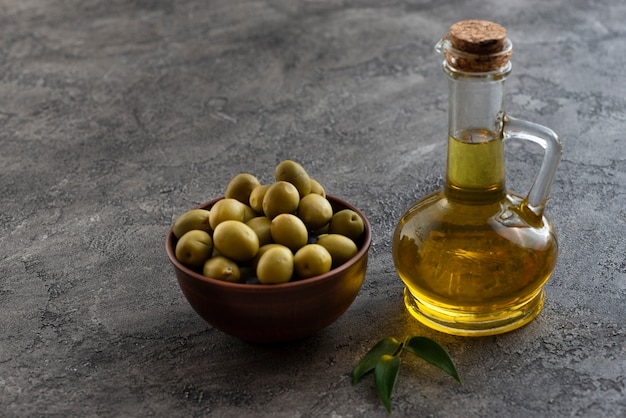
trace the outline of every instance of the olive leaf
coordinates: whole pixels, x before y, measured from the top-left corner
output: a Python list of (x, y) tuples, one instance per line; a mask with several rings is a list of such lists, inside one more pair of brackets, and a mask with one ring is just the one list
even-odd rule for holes
[(399, 356), (384, 354), (379, 359), (375, 366), (374, 375), (377, 393), (388, 413), (391, 413), (391, 397), (398, 377), (401, 360)]
[(405, 350), (419, 357), (447, 373), (461, 384), (461, 379), (454, 363), (445, 349), (435, 341), (426, 337), (416, 336), (411, 338), (407, 337), (401, 342), (393, 337), (385, 338), (374, 345), (357, 364), (352, 371), (352, 384), (355, 385), (365, 375), (373, 370), (377, 393), (387, 412), (391, 415), (391, 398), (399, 373), (401, 362), (400, 356)]
[(354, 385), (366, 374), (375, 369), (377, 363), (383, 355), (394, 355), (401, 347), (402, 343), (393, 337), (387, 337), (374, 345), (358, 363), (353, 370), (352, 377), (352, 384)]
[(448, 353), (443, 347), (433, 340), (425, 337), (416, 336), (407, 341), (404, 347), (405, 350), (419, 357), (449, 374), (461, 384), (461, 380), (455, 365)]

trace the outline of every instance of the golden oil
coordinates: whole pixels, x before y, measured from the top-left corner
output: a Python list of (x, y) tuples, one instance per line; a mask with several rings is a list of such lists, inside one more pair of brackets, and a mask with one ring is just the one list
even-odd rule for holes
[(543, 302), (543, 286), (550, 276), (556, 262), (558, 246), (551, 224), (545, 219), (525, 210), (523, 198), (506, 193), (504, 186), (504, 160), (502, 140), (485, 132), (465, 132), (463, 140), (449, 137), (446, 189), (426, 197), (407, 211), (401, 219), (394, 234), (393, 249), (394, 260), (399, 276), (406, 285), (405, 303), (411, 314), (428, 326), (441, 331), (458, 335), (488, 335), (509, 331), (530, 322), (540, 312)]

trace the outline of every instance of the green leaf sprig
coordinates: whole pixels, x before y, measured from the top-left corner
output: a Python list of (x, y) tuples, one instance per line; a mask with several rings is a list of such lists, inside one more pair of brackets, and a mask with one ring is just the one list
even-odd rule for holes
[(402, 342), (392, 337), (385, 338), (373, 346), (357, 364), (352, 371), (352, 384), (356, 385), (363, 376), (373, 371), (378, 396), (389, 414), (391, 414), (391, 398), (398, 376), (401, 363), (401, 354), (406, 351), (418, 357), (439, 368), (461, 383), (460, 377), (454, 363), (445, 349), (432, 339), (420, 336), (406, 337)]

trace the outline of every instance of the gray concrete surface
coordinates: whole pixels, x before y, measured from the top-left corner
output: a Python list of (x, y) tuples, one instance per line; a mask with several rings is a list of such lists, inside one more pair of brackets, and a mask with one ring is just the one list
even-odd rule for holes
[[(626, 208), (626, 78), (626, 4), (620, 0), (336, 1), (332, 0), (198, 1), (2, 0), (0, 12), (0, 415), (9, 417), (130, 416), (187, 417), (385, 417), (370, 378), (352, 388), (349, 375), (357, 360), (381, 337), (413, 334), (433, 337), (449, 350), (463, 376), (463, 386), (423, 362), (406, 360), (394, 396), (393, 416), (474, 417), (617, 417), (626, 415)], [(547, 286), (545, 311), (530, 325), (509, 334), (475, 339), (447, 336), (412, 322), (402, 306), (403, 286), (395, 274), (390, 253), (391, 232), (402, 212), (426, 193), (441, 186), (445, 167), (446, 85), (433, 46), (453, 22), (468, 18), (483, 18), (505, 24), (514, 43), (514, 72), (507, 86), (507, 109), (511, 114), (550, 126), (562, 135), (565, 150), (547, 210), (559, 234), (561, 249), (557, 268)], [(249, 346), (208, 326), (188, 307), (164, 252), (164, 236), (176, 215), (223, 192), (228, 179), (244, 170), (269, 180), (272, 167), (285, 157), (299, 161), (333, 193), (361, 207), (373, 225), (374, 242), (364, 287), (349, 311), (333, 325), (305, 341), (274, 347)], [(541, 158), (541, 151), (510, 143), (507, 153), (509, 187), (522, 193), (527, 190)]]

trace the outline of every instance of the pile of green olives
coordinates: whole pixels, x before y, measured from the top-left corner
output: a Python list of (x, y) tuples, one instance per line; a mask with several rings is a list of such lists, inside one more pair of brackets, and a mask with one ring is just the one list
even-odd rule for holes
[(262, 184), (254, 175), (247, 173), (238, 174), (229, 182), (223, 199), (219, 200), (209, 209), (193, 209), (184, 213), (175, 221), (172, 231), (177, 240), (175, 248), (175, 256), (182, 264), (209, 277), (223, 281), (256, 284), (276, 284), (313, 277), (325, 273), (349, 260), (358, 252), (358, 243), (364, 233), (364, 220), (353, 210), (345, 209), (334, 212), (322, 185), (310, 177), (305, 169), (297, 162), (285, 159), (274, 168), (275, 181), (271, 184)]

